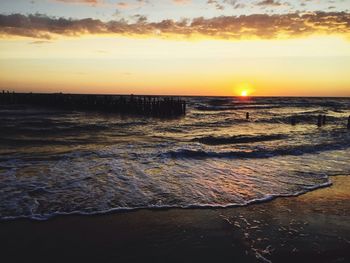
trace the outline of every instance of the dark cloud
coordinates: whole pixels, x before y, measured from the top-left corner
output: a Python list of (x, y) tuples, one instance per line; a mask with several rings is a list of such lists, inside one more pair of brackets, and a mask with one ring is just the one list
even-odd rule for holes
[(224, 8), (225, 7), (216, 0), (208, 0), (207, 3), (207, 4), (212, 5), (214, 5), (217, 10), (223, 10)]
[(260, 6), (280, 6), (282, 5), (279, 1), (275, 0), (262, 0), (260, 1), (255, 5)]
[(11, 14), (13, 15), (0, 15), (0, 35), (5, 36), (14, 35), (42, 39), (49, 39), (54, 38), (60, 35), (65, 36), (76, 36), (92, 34), (103, 34), (137, 36), (144, 35), (150, 35), (167, 38), (172, 36), (185, 38), (197, 35), (205, 37), (222, 38), (230, 39), (251, 38), (271, 39), (276, 38), (282, 35), (285, 37), (297, 37), (315, 34), (344, 34), (348, 35), (350, 32), (350, 14), (345, 12), (317, 12), (313, 13), (273, 14), (275, 15), (260, 14), (237, 16), (221, 16), (208, 19), (201, 17), (190, 20), (184, 19), (180, 21), (166, 20), (159, 22), (148, 22), (146, 17), (137, 14), (136, 22), (132, 23), (122, 20), (103, 22), (99, 20), (89, 18), (77, 20), (75, 19), (55, 18), (37, 14), (33, 15)]

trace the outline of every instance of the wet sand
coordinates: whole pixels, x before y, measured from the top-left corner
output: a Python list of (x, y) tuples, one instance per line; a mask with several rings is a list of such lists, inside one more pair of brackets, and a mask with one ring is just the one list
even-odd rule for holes
[(142, 210), (95, 216), (60, 216), (47, 221), (18, 220), (1, 222), (0, 227), (1, 250), (0, 254), (1, 262), (131, 262), (139, 261), (146, 262), (297, 262), (350, 262), (350, 176), (330, 177), (333, 183), (331, 187), (320, 189), (297, 197), (279, 198), (272, 201), (243, 207), (220, 209), (188, 209)]

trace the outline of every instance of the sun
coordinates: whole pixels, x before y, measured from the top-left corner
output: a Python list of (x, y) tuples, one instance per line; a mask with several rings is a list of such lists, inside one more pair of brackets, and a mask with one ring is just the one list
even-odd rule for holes
[(248, 91), (246, 90), (242, 90), (240, 95), (243, 97), (247, 97), (248, 95)]
[(243, 98), (249, 97), (253, 92), (253, 87), (250, 83), (246, 82), (240, 82), (242, 83), (238, 83), (235, 89), (236, 96)]

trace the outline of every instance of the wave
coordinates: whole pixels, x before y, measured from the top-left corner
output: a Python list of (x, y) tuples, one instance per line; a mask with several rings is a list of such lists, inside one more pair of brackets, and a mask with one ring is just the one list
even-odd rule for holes
[(109, 129), (108, 125), (94, 124), (88, 124), (84, 125), (74, 124), (73, 123), (68, 125), (59, 123), (55, 125), (51, 125), (42, 123), (43, 124), (39, 124), (28, 126), (24, 125), (20, 126), (11, 125), (3, 126), (7, 128), (0, 132), (1, 135), (8, 134), (13, 135), (18, 134), (16, 135), (31, 134), (63, 134), (77, 132), (81, 133), (94, 132), (101, 131)]
[(64, 216), (75, 215), (86, 216), (101, 215), (110, 214), (116, 212), (123, 212), (134, 211), (144, 209), (154, 210), (175, 209), (222, 209), (227, 208), (242, 207), (254, 204), (267, 202), (277, 198), (284, 197), (295, 197), (317, 189), (328, 187), (333, 184), (328, 180), (327, 182), (308, 187), (303, 190), (297, 191), (293, 193), (287, 194), (269, 194), (264, 197), (248, 200), (241, 203), (214, 204), (204, 203), (203, 204), (197, 203), (185, 205), (150, 205), (146, 206), (124, 207), (117, 207), (113, 208), (94, 211), (76, 211), (64, 212), (56, 211), (51, 213), (43, 214), (18, 215), (14, 216), (8, 216), (0, 217), (0, 222), (5, 221), (21, 219), (29, 219), (39, 221), (46, 221), (52, 218), (59, 216)]
[(274, 135), (262, 135), (252, 136), (242, 135), (226, 137), (221, 137), (209, 136), (198, 138), (193, 139), (192, 141), (199, 142), (203, 144), (212, 145), (236, 144), (239, 143), (250, 143), (267, 141), (278, 140), (283, 139), (288, 137), (285, 135), (280, 134), (276, 134)]
[(297, 156), (305, 154), (323, 152), (323, 151), (342, 150), (349, 148), (348, 144), (322, 143), (324, 144), (310, 145), (284, 146), (273, 150), (269, 149), (262, 149), (242, 151), (207, 151), (203, 150), (181, 149), (175, 151), (171, 151), (161, 154), (161, 155), (165, 157), (176, 158), (269, 158), (279, 156), (290, 155)]
[(65, 146), (74, 145), (85, 145), (93, 143), (99, 143), (100, 141), (96, 139), (92, 140), (81, 139), (77, 138), (69, 139), (71, 138), (63, 138), (59, 139), (49, 138), (41, 138), (43, 139), (37, 138), (0, 138), (0, 145), (5, 146), (39, 146), (43, 147), (43, 145), (46, 146), (60, 146), (67, 145)]
[(245, 109), (250, 110), (259, 109), (290, 108), (317, 108), (321, 107), (331, 111), (348, 110), (350, 102), (347, 98), (334, 98), (330, 99), (324, 98), (310, 98), (302, 97), (304, 98), (282, 97), (257, 97), (251, 98), (243, 101), (237, 98), (229, 98), (225, 97), (227, 98), (204, 99), (200, 101), (194, 102), (194, 108), (200, 111), (225, 111)]
[(240, 106), (234, 105), (216, 106), (205, 106), (203, 105), (201, 106), (194, 107), (198, 110), (201, 111), (222, 111), (241, 110), (245, 110), (264, 109), (272, 109), (284, 107), (280, 105), (238, 105)]

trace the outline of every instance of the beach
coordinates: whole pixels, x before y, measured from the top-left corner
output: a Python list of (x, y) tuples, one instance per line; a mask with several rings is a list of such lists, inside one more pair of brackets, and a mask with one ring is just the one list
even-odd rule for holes
[(332, 176), (332, 186), (312, 191), (297, 197), (280, 197), (271, 201), (239, 207), (216, 209), (170, 209), (154, 210), (144, 209), (126, 212), (120, 212), (91, 216), (58, 216), (46, 221), (38, 221), (23, 219), (4, 221), (0, 223), (2, 262), (150, 262), (322, 262), (350, 262), (350, 176)]
[(0, 31), (0, 263), (43, 263), (98, 262), (105, 263), (144, 262), (159, 263), (225, 262), (250, 263), (350, 263), (350, 0), (166, 0), (18, 0), (1, 0)]

